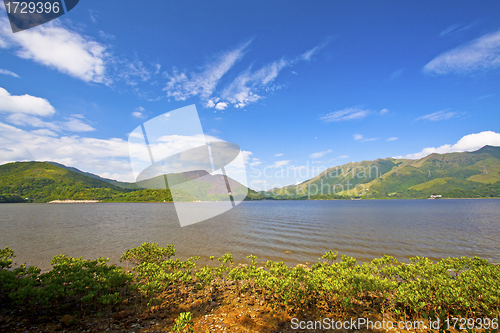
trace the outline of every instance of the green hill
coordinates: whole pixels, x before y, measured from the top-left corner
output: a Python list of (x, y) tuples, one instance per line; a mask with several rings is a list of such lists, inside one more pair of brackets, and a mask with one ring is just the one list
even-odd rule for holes
[(116, 186), (102, 180), (98, 179), (45, 162), (17, 162), (5, 164), (0, 166), (0, 195), (7, 197), (10, 196), (17, 196), (32, 202), (46, 202), (54, 200), (63, 200), (67, 199), (76, 200), (110, 200), (115, 196), (119, 194), (125, 194), (131, 191)]
[(330, 168), (315, 177), (296, 186), (289, 186), (273, 190), (267, 193), (267, 197), (288, 199), (301, 198), (320, 199), (360, 197), (367, 198), (426, 198), (432, 195), (442, 195), (443, 197), (454, 198), (500, 197), (500, 147), (486, 146), (474, 152), (451, 153), (445, 154), (432, 154), (418, 160), (400, 159), (387, 158), (346, 164)]
[[(53, 162), (17, 162), (0, 165), (0, 202), (47, 202), (55, 200), (100, 200), (108, 202), (169, 202), (173, 201), (171, 193), (169, 188), (154, 186), (159, 183), (155, 178), (138, 183), (140, 184), (121, 182), (104, 178)], [(185, 201), (208, 200), (219, 200), (227, 196), (227, 189), (224, 178), (220, 175), (208, 176), (197, 182), (187, 182), (209, 174), (204, 171), (193, 171), (184, 173), (169, 175), (169, 179), (173, 180), (171, 186), (176, 186), (173, 190), (176, 198)], [(229, 178), (229, 183), (236, 194), (246, 194), (247, 188), (233, 180)]]
[[(258, 193), (229, 178), (229, 182), (235, 195), (244, 195), (248, 192), (247, 200), (272, 199), (346, 199), (355, 197), (362, 198), (427, 198), (431, 195), (440, 195), (446, 198), (500, 197), (500, 147), (485, 146), (477, 151), (471, 152), (440, 154), (432, 154), (418, 160), (386, 158), (373, 161), (353, 162), (330, 168), (313, 178), (295, 186), (289, 186)], [(53, 162), (17, 162), (0, 165), (0, 202), (48, 202), (54, 200), (99, 200), (111, 202), (156, 202), (173, 201), (170, 189), (157, 186), (163, 178), (146, 180), (138, 184), (122, 182), (104, 178)], [(209, 200), (221, 200), (226, 196), (227, 188), (223, 175), (214, 175), (207, 177), (208, 173), (204, 171), (192, 171), (183, 173), (169, 175), (170, 182), (169, 186), (177, 197), (184, 201)]]

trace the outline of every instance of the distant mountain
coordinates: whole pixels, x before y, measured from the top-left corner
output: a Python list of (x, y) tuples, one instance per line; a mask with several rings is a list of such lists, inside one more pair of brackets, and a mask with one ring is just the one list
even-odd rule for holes
[[(164, 188), (167, 181), (169, 187), (176, 198), (178, 193), (189, 193), (196, 200), (204, 201), (227, 200), (228, 191), (226, 181), (223, 175), (219, 174), (211, 175), (206, 171), (202, 170), (198, 170), (181, 173), (169, 174), (166, 181), (163, 175), (136, 183), (142, 188), (153, 188), (155, 189)], [(255, 194), (256, 192), (250, 190), (243, 185), (227, 176), (227, 178), (232, 193), (231, 194), (241, 200), (245, 198), (249, 192)]]
[[(54, 162), (17, 162), (0, 165), (0, 202), (47, 202), (55, 200), (96, 200), (122, 202), (169, 202), (173, 201), (170, 188), (165, 188), (165, 183), (161, 175), (161, 182), (156, 179), (151, 179), (140, 182), (139, 186), (134, 183), (121, 182), (105, 178)], [(204, 171), (193, 171), (168, 175), (176, 198), (183, 201), (212, 200), (227, 198), (227, 188), (223, 175), (211, 175)], [(237, 193), (246, 195), (248, 189), (232, 179), (228, 178), (231, 188)], [(187, 182), (194, 179), (200, 179), (196, 182)]]
[(50, 163), (42, 162), (18, 162), (5, 164), (0, 166), (0, 196), (16, 195), (34, 202), (46, 202), (59, 199), (100, 200), (110, 199), (115, 195), (126, 192), (126, 190), (94, 177), (90, 177), (80, 172), (76, 172)]
[[(427, 198), (432, 195), (452, 198), (500, 197), (500, 147), (486, 146), (476, 151), (471, 152), (440, 154), (432, 154), (417, 160), (388, 158), (371, 161), (353, 162), (330, 168), (315, 177), (297, 185), (274, 189), (267, 192), (255, 192), (228, 177), (233, 196), (238, 196), (242, 199), (248, 193), (247, 200), (273, 199), (337, 199), (360, 198)], [(171, 188), (175, 197), (184, 201), (209, 200), (223, 200), (227, 195), (227, 186), (223, 175), (211, 175), (204, 171), (194, 171), (168, 175), (169, 187), (165, 189), (165, 180), (163, 176), (136, 183), (129, 183), (103, 178), (93, 174), (52, 162), (17, 162), (0, 165), (0, 202), (46, 202), (54, 200), (96, 200), (122, 202), (155, 202), (172, 201)]]
[(85, 175), (92, 178), (104, 181), (108, 183), (122, 188), (133, 189), (140, 189), (140, 187), (139, 187), (134, 183), (123, 182), (111, 179), (101, 177), (97, 175), (87, 172), (85, 172), (73, 167), (69, 167), (62, 164), (55, 162), (51, 162), (49, 161), (45, 163), (47, 163), (51, 164), (55, 166), (63, 168), (80, 174)]
[(258, 197), (281, 198), (307, 198), (318, 199), (359, 197), (364, 198), (426, 198), (432, 195), (453, 198), (500, 197), (500, 147), (486, 146), (476, 151), (470, 152), (439, 154), (434, 153), (417, 160), (388, 158), (371, 161), (354, 162), (330, 168), (315, 177), (295, 186), (289, 186), (273, 190), (267, 193), (260, 193)]

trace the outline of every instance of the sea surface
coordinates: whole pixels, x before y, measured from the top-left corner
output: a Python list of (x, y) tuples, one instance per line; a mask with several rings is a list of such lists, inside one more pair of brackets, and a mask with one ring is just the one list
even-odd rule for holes
[(49, 270), (51, 257), (62, 254), (89, 259), (100, 257), (110, 258), (110, 262), (117, 263), (122, 253), (145, 242), (156, 242), (161, 245), (174, 244), (179, 258), (184, 259), (190, 256), (201, 256), (201, 263), (206, 263), (211, 255), (218, 257), (225, 253), (232, 253), (237, 262), (247, 262), (246, 255), (257, 255), (259, 263), (268, 260), (281, 260), (290, 265), (307, 262), (314, 263), (324, 252), (331, 249), (365, 262), (387, 253), (405, 262), (412, 256), (426, 256), (436, 260), (448, 256), (478, 256), (496, 263), (500, 262), (500, 199), (444, 200), (348, 200), (326, 201), (265, 201), (243, 202), (235, 208), (223, 214), (203, 222), (180, 228), (173, 203), (109, 203), (87, 204), (0, 204), (0, 248), (11, 247), (16, 253), (15, 263), (36, 265), (44, 270)]

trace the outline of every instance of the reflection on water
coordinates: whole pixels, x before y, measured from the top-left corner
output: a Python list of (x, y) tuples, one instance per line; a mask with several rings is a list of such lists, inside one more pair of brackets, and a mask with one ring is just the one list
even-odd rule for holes
[(173, 203), (45, 204), (0, 204), (0, 248), (8, 246), (15, 250), (17, 263), (26, 262), (47, 269), (53, 256), (59, 254), (88, 258), (109, 257), (115, 263), (123, 252), (144, 242), (157, 242), (161, 245), (174, 244), (179, 257), (184, 258), (194, 255), (201, 255), (204, 260), (211, 255), (219, 256), (230, 251), (237, 261), (246, 261), (245, 256), (249, 254), (257, 255), (259, 261), (282, 260), (289, 264), (301, 262), (314, 262), (329, 248), (365, 261), (386, 253), (403, 260), (418, 255), (437, 259), (450, 256), (479, 256), (494, 262), (500, 262), (500, 200), (372, 200), (350, 201), (280, 201), (244, 202), (232, 210), (209, 220), (186, 227), (180, 228)]

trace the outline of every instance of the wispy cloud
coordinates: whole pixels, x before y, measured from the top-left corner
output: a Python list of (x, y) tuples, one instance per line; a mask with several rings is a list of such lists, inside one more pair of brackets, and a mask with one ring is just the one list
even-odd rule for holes
[(147, 69), (143, 62), (139, 60), (136, 55), (136, 59), (132, 60), (115, 58), (114, 62), (115, 74), (117, 78), (123, 80), (127, 84), (131, 86), (136, 86), (140, 82), (144, 82), (150, 79), (153, 74), (151, 69)]
[(326, 41), (319, 45), (303, 53), (300, 57), (301, 59), (306, 61), (310, 61), (313, 57), (315, 55), (322, 49), (328, 45), (331, 41), (331, 38), (328, 38)]
[(405, 70), (403, 69), (399, 69), (397, 70), (392, 73), (391, 74), (389, 79), (392, 81), (393, 81), (399, 78), (403, 72)]
[(396, 137), (391, 137), (385, 140), (388, 141), (394, 141), (399, 139)]
[(442, 75), (453, 73), (458, 74), (469, 73), (496, 68), (500, 66), (500, 29), (498, 31), (484, 35), (466, 44), (446, 52), (440, 55), (432, 60), (424, 66), (423, 70), (427, 73)]
[(145, 110), (144, 108), (140, 106), (140, 107), (135, 108), (133, 112), (132, 113), (133, 116), (137, 118), (143, 118), (144, 116), (144, 114), (143, 114)]
[[(420, 152), (406, 155), (404, 158), (413, 159), (418, 159), (424, 157), (433, 153), (437, 153), (441, 154), (455, 152), (474, 151), (479, 149), (486, 145), (500, 146), (500, 134), (492, 131), (485, 131), (480, 133), (470, 134), (463, 137), (456, 143), (452, 145), (450, 144), (446, 144), (436, 148), (432, 147), (425, 148)], [(395, 158), (402, 158), (403, 156), (399, 156)]]
[(366, 138), (361, 134), (357, 133), (353, 135), (353, 139), (357, 141), (366, 142), (379, 140), (379, 138)]
[(284, 156), (283, 155), (283, 153), (279, 153), (277, 154), (273, 155), (276, 157)]
[(489, 95), (484, 95), (479, 97), (480, 100), (495, 96), (497, 94), (487, 94)]
[(349, 155), (343, 155), (339, 156), (340, 159), (344, 159), (349, 158)]
[(71, 115), (70, 117), (66, 117), (63, 121), (45, 121), (36, 116), (20, 113), (12, 114), (7, 117), (7, 121), (11, 123), (19, 126), (23, 126), (39, 128), (45, 128), (57, 132), (65, 131), (66, 132), (88, 132), (93, 131), (96, 129), (84, 122), (85, 118), (80, 115)]
[(98, 12), (95, 10), (90, 9), (89, 12), (89, 17), (91, 21), (95, 24), (97, 23)]
[(309, 154), (309, 158), (314, 159), (320, 158), (325, 155), (332, 152), (332, 150), (330, 149), (328, 150), (314, 153), (310, 155)]
[(346, 121), (350, 120), (363, 119), (373, 112), (370, 110), (364, 109), (357, 107), (353, 107), (351, 108), (345, 108), (345, 109), (332, 112), (320, 118), (322, 120), (325, 122), (335, 122)]
[(268, 167), (271, 168), (279, 168), (290, 164), (291, 160), (283, 160), (281, 161), (277, 161), (273, 164)]
[(233, 49), (225, 52), (218, 56), (211, 62), (205, 65), (200, 72), (192, 72), (190, 73), (180, 72), (174, 67), (171, 74), (164, 73), (169, 80), (167, 84), (163, 90), (167, 92), (167, 96), (175, 98), (177, 100), (185, 100), (190, 97), (195, 96), (199, 96), (206, 101), (212, 95), (221, 78), (233, 67), (233, 65), (243, 57), (251, 41), (247, 41)]
[(459, 24), (453, 24), (442, 31), (440, 32), (440, 36), (443, 37), (457, 30), (461, 25)]
[(15, 73), (11, 71), (3, 69), (0, 69), (0, 74), (5, 75), (14, 76), (12, 77), (19, 78), (19, 76)]
[(309, 50), (302, 54), (292, 58), (283, 57), (254, 70), (253, 65), (236, 75), (234, 79), (225, 85), (220, 82), (234, 65), (243, 58), (252, 41), (248, 41), (216, 57), (197, 72), (180, 71), (174, 67), (171, 72), (165, 74), (168, 81), (164, 89), (169, 97), (179, 100), (185, 100), (192, 97), (197, 96), (201, 99), (205, 107), (222, 110), (230, 106), (242, 108), (263, 98), (263, 94), (281, 89), (282, 85), (273, 83), (284, 68), (290, 67), (301, 61), (311, 61), (315, 55), (328, 44), (328, 41)]
[(251, 103), (258, 101), (262, 98), (261, 92), (266, 91), (273, 91), (281, 89), (282, 85), (274, 85), (273, 83), (283, 69), (292, 66), (301, 61), (311, 61), (316, 54), (330, 42), (329, 40), (293, 58), (282, 58), (265, 65), (258, 70), (252, 71), (252, 67), (239, 74), (233, 82), (223, 89), (221, 95), (221, 99), (226, 100), (235, 107), (240, 108), (244, 107)]
[(436, 121), (447, 120), (455, 117), (459, 114), (456, 112), (449, 111), (449, 109), (445, 109), (445, 110), (438, 111), (433, 113), (424, 115), (420, 117), (416, 118), (416, 120), (421, 120)]
[(456, 34), (457, 33), (468, 30), (476, 25), (477, 21), (472, 23), (465, 26), (461, 24), (453, 24), (448, 27), (442, 31), (440, 32), (440, 36), (443, 37)]

